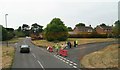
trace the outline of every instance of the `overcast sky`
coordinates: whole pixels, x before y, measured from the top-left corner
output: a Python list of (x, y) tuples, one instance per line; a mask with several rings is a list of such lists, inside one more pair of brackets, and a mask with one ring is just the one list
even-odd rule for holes
[(85, 23), (88, 27), (88, 25), (92, 25), (92, 27), (94, 27), (99, 24), (102, 23), (104, 23), (108, 25), (112, 25), (117, 19), (118, 21), (118, 1), (120, 0), (18, 0), (0, 0), (0, 24), (4, 26), (5, 28), (5, 16), (6, 12), (8, 14), (7, 19), (8, 17), (8, 27), (12, 28), (11, 27), (16, 29), (17, 28), (23, 24), (27, 24), (31, 26), (31, 24), (36, 23), (45, 27), (54, 17), (59, 18), (63, 21), (66, 26), (69, 26), (73, 28), (75, 27), (75, 24), (80, 23)]

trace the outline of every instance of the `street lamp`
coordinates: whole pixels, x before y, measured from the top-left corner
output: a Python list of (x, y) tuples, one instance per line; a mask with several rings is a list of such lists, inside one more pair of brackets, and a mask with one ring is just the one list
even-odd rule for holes
[(5, 19), (6, 29), (7, 27), (7, 18), (8, 14), (5, 14)]
[[(6, 30), (7, 28), (7, 18), (8, 14), (5, 14), (5, 18)], [(8, 41), (6, 41), (7, 46), (8, 48)]]

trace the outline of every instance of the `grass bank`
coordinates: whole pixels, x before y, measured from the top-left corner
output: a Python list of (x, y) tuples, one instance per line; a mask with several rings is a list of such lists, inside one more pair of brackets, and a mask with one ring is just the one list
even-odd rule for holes
[[(103, 42), (114, 41), (116, 39), (110, 38), (68, 38), (67, 42), (68, 41), (70, 41), (72, 44), (72, 46), (75, 40), (79, 40), (78, 41), (79, 46), (81, 44), (94, 43), (99, 42)], [(49, 45), (51, 45), (52, 46), (56, 44), (57, 43), (47, 41), (45, 40), (35, 40), (33, 41), (32, 41), (35, 45), (45, 47)], [(63, 43), (63, 44), (67, 41), (62, 41), (58, 43), (61, 44)]]
[(2, 47), (2, 68), (11, 68), (13, 62), (15, 50), (14, 47), (9, 47), (4, 46), (0, 47), (1, 49)]
[(110, 45), (103, 49), (99, 51), (92, 53), (89, 54), (83, 57), (84, 58), (80, 60), (82, 61), (80, 61), (82, 65), (86, 68), (111, 68), (116, 67), (114, 68), (118, 67), (118, 44), (112, 44), (114, 45)]

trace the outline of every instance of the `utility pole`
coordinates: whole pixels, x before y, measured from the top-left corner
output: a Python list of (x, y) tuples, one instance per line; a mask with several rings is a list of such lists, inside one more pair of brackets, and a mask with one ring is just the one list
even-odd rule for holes
[[(7, 28), (7, 18), (8, 14), (5, 14), (5, 18), (6, 30)], [(6, 40), (7, 48), (8, 46), (8, 40)], [(8, 37), (7, 36), (7, 38), (8, 38)]]

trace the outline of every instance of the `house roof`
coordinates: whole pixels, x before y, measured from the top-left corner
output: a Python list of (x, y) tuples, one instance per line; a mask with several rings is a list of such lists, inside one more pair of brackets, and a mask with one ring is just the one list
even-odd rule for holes
[(112, 29), (112, 26), (99, 26), (100, 28), (105, 29)]
[(84, 29), (88, 30), (89, 29), (94, 29), (92, 27), (88, 26), (79, 26), (81, 27), (76, 27), (73, 29), (78, 28), (79, 30)]

